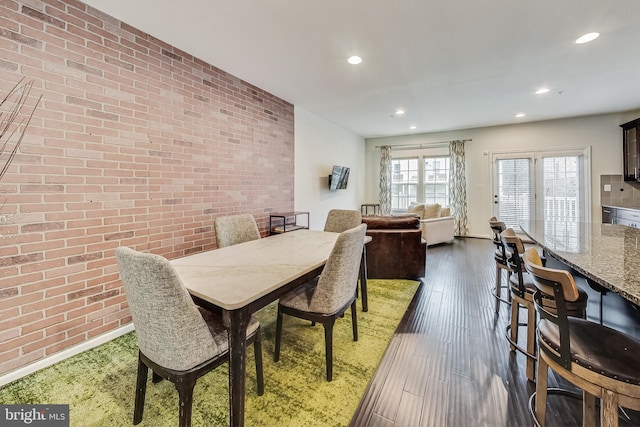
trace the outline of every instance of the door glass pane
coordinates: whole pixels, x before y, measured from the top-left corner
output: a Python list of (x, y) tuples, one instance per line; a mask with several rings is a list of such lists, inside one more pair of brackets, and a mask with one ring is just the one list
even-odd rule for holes
[(494, 198), (497, 207), (496, 211), (496, 215), (500, 221), (504, 222), (506, 226), (518, 231), (520, 230), (519, 223), (531, 219), (532, 192), (531, 179), (531, 158), (514, 158), (512, 159), (500, 159), (496, 160), (496, 168), (497, 192)]
[(584, 203), (581, 196), (580, 185), (580, 156), (563, 156), (559, 157), (543, 157), (543, 210), (544, 220), (568, 222), (578, 222), (582, 220), (583, 207)]

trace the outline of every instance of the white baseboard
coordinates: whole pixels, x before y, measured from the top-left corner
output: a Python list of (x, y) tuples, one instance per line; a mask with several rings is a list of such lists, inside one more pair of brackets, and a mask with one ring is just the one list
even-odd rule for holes
[(133, 322), (129, 324), (86, 341), (82, 343), (59, 352), (11, 372), (0, 377), (0, 387), (49, 366), (107, 342), (134, 330)]

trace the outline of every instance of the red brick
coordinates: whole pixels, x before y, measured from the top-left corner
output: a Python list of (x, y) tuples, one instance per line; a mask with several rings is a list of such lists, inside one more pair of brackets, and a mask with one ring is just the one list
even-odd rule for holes
[[(215, 237), (210, 225), (216, 214), (250, 211), (254, 216), (265, 235), (269, 211), (293, 209), (293, 106), (219, 69), (75, 0), (19, 3), (5, 0), (1, 7), (0, 27), (13, 32), (0, 41), (0, 83), (14, 80), (18, 63), (22, 73), (36, 80), (36, 86), (45, 96), (30, 127), (21, 151), (3, 180), (2, 189), (8, 201), (5, 207), (19, 212), (20, 222), (0, 227), (5, 239), (0, 245), (0, 261), (14, 265), (0, 266), (1, 287), (8, 293), (0, 301), (1, 310), (5, 299), (41, 298), (24, 304), (22, 309), (39, 318), (14, 318), (13, 307), (0, 312), (0, 330), (16, 333), (7, 321), (42, 328), (52, 334), (0, 354), (0, 374), (131, 322), (113, 251), (120, 244), (173, 257), (215, 248)], [(63, 315), (66, 320), (55, 325), (41, 326)]]

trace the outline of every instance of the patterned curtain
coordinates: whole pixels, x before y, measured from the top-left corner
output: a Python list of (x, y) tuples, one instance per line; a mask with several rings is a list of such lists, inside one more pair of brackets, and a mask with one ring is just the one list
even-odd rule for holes
[(465, 156), (464, 141), (449, 141), (449, 152), (451, 160), (451, 165), (452, 171), (449, 184), (450, 192), (450, 202), (451, 212), (455, 219), (455, 228), (454, 233), (458, 236), (464, 236), (468, 235), (467, 205), (466, 190)]
[(392, 168), (391, 163), (392, 159), (391, 152), (391, 146), (382, 146), (380, 149), (380, 205), (381, 215), (391, 215), (391, 177)]

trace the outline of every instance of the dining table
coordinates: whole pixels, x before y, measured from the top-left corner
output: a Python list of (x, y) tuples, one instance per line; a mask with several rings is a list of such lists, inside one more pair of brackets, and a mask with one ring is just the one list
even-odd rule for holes
[(640, 230), (624, 225), (552, 220), (534, 220), (521, 222), (519, 226), (529, 238), (543, 249), (544, 253), (562, 262), (595, 283), (618, 294), (636, 305), (640, 305)]
[[(222, 312), (223, 322), (228, 331), (229, 345), (229, 408), (231, 426), (244, 426), (246, 354), (246, 329), (252, 314), (276, 300), (294, 288), (312, 279), (321, 273), (340, 233), (300, 229), (218, 249), (198, 253), (175, 259), (171, 263), (196, 303), (207, 309)], [(365, 251), (361, 263), (361, 293), (366, 296), (366, 271), (363, 266)]]

